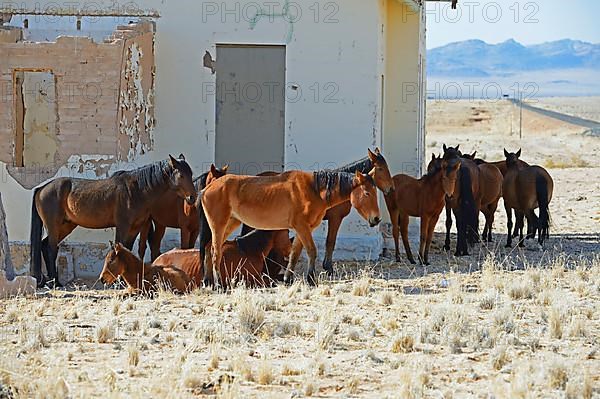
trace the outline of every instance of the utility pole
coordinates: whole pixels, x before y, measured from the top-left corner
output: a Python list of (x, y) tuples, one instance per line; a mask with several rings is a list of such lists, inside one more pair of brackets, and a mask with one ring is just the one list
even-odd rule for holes
[(519, 96), (520, 112), (520, 117), (519, 136), (521, 140), (522, 138), (522, 126), (523, 108), (523, 96), (522, 92), (519, 92)]

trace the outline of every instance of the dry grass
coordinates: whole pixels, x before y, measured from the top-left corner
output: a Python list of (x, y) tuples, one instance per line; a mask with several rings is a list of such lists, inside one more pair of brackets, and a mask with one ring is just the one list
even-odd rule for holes
[[(492, 258), (485, 260), (483, 272), (433, 274), (399, 280), (383, 280), (373, 273), (354, 280), (328, 282), (315, 289), (301, 284), (264, 290), (235, 289), (227, 294), (199, 291), (184, 297), (170, 296), (121, 300), (114, 292), (53, 292), (42, 299), (13, 299), (0, 303), (0, 326), (5, 338), (0, 345), (0, 388), (18, 392), (23, 397), (114, 397), (196, 397), (201, 394), (216, 397), (325, 396), (371, 397), (375, 394), (409, 398), (443, 397), (452, 391), (454, 397), (493, 395), (512, 398), (549, 397), (590, 398), (598, 393), (597, 382), (600, 378), (600, 335), (599, 289), (600, 262), (557, 256), (524, 271), (509, 271)], [(402, 293), (405, 286), (425, 288), (413, 296)], [(441, 280), (451, 281), (447, 288), (426, 289), (439, 286)]]

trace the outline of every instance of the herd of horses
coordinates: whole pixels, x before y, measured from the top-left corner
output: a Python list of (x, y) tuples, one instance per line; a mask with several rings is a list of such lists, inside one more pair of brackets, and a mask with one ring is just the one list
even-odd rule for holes
[[(97, 180), (58, 178), (36, 188), (33, 196), (31, 226), (31, 272), (40, 286), (49, 285), (59, 286), (56, 262), (59, 244), (78, 226), (94, 229), (115, 228), (115, 240), (106, 256), (100, 279), (106, 284), (113, 284), (121, 276), (131, 292), (154, 292), (162, 287), (183, 293), (202, 285), (228, 288), (239, 282), (261, 287), (282, 281), (289, 284), (293, 281), (295, 267), (304, 248), (308, 256), (307, 283), (317, 284), (316, 269), (317, 250), (311, 233), (325, 220), (329, 223), (323, 267), (329, 274), (333, 273), (333, 253), (339, 227), (352, 208), (373, 228), (381, 222), (377, 190), (382, 191), (392, 224), (396, 260), (400, 261), (399, 239), (401, 235), (408, 262), (416, 263), (408, 241), (409, 217), (421, 218), (418, 262), (429, 265), (429, 251), (438, 217), (446, 209), (446, 238), (444, 248), (449, 251), (453, 213), (457, 230), (456, 256), (468, 255), (469, 248), (480, 241), (491, 241), (494, 217), (499, 199), (503, 198), (508, 218), (507, 247), (511, 247), (513, 238), (519, 237), (519, 246), (524, 245), (523, 231), (527, 220), (527, 238), (537, 238), (541, 245), (549, 236), (550, 215), (548, 207), (552, 197), (553, 181), (546, 170), (520, 160), (521, 150), (515, 153), (504, 152), (506, 159), (489, 163), (471, 154), (463, 154), (458, 147), (443, 146), (443, 155), (433, 155), (425, 175), (419, 179), (403, 174), (392, 176), (380, 149), (370, 150), (365, 158), (336, 170), (268, 172), (255, 176), (234, 175), (212, 165), (209, 171), (194, 179), (192, 170), (182, 155), (129, 171), (120, 171), (105, 179)], [(160, 255), (160, 246), (166, 227), (180, 228), (182, 247)], [(242, 234), (232, 241), (225, 241), (242, 224)], [(479, 211), (485, 215), (483, 234), (479, 235)], [(149, 243), (152, 263), (143, 262)], [(138, 254), (131, 250), (139, 235)], [(42, 256), (49, 276), (42, 274)], [(290, 239), (289, 230), (295, 231), (295, 237)], [(42, 239), (44, 226), (48, 234)], [(199, 249), (194, 247), (199, 236)], [(539, 217), (533, 211), (539, 207)]]

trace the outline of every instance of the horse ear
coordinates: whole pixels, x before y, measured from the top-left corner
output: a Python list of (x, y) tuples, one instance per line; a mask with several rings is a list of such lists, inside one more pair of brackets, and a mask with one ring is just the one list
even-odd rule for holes
[(115, 245), (113, 241), (111, 239), (109, 242), (111, 250), (112, 249), (116, 248), (115, 247)]
[(476, 151), (472, 153), (471, 157), (474, 159), (476, 158), (477, 151)]
[(516, 154), (517, 158), (520, 158), (521, 154), (521, 147), (518, 152)]
[(368, 175), (373, 178), (374, 178), (375, 172), (375, 168), (372, 169), (372, 170), (368, 172)]
[(184, 155), (181, 153), (178, 158), (180, 159), (178, 160), (184, 161), (186, 160)]
[(175, 167), (176, 166), (178, 162), (173, 156), (169, 154), (169, 164), (173, 167)]
[(448, 148), (447, 147), (444, 143), (443, 145), (443, 151), (446, 152)]
[(435, 153), (432, 153), (432, 160), (433, 162), (436, 158), (436, 157)]
[(375, 150), (375, 154), (380, 155), (381, 153), (380, 149), (378, 148), (380, 147), (376, 147)]
[(361, 181), (361, 184), (364, 180), (364, 177), (362, 173), (361, 172), (357, 170), (355, 173), (355, 178), (359, 180), (360, 183)]
[(227, 172), (227, 171), (229, 167), (229, 165), (227, 164), (221, 168), (222, 172)]
[(213, 164), (211, 164), (210, 171), (213, 175), (216, 174), (217, 170), (216, 166)]
[(504, 151), (504, 155), (507, 159), (509, 156), (509, 154), (507, 150), (505, 148)]
[(368, 155), (369, 157), (372, 162), (376, 161), (377, 157), (369, 148), (368, 151)]

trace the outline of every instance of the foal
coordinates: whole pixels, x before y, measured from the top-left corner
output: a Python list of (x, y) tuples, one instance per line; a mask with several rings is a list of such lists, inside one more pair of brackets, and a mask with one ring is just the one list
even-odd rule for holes
[[(262, 287), (270, 285), (272, 278), (265, 269), (265, 263), (273, 253), (280, 254), (282, 258), (289, 256), (291, 249), (291, 243), (288, 230), (268, 231), (254, 230), (245, 235), (224, 243), (223, 248), (223, 256), (219, 270), (222, 279), (221, 284), (225, 287), (233, 287), (236, 282), (245, 281), (249, 286)], [(153, 266), (173, 266), (179, 268), (192, 278), (193, 282), (196, 286), (202, 286), (203, 274), (200, 260), (199, 249), (190, 249), (184, 250), (174, 249), (162, 255), (154, 261)]]
[(128, 293), (154, 293), (160, 288), (164, 288), (181, 293), (185, 293), (189, 291), (191, 287), (191, 280), (186, 273), (179, 269), (169, 265), (161, 266), (145, 265), (136, 255), (119, 243), (112, 244), (112, 250), (106, 255), (103, 269), (100, 277), (102, 282), (109, 285), (113, 284), (119, 276), (122, 276), (128, 286)]
[(386, 203), (393, 226), (393, 232), (396, 261), (400, 261), (399, 244), (399, 230), (401, 233), (404, 246), (408, 259), (412, 264), (416, 263), (413, 257), (408, 239), (409, 216), (421, 217), (421, 228), (419, 254), (419, 261), (425, 265), (429, 264), (428, 256), (434, 230), (440, 214), (445, 205), (445, 197), (454, 194), (458, 171), (461, 165), (460, 161), (451, 164), (433, 155), (432, 160), (437, 165), (419, 180), (405, 174), (399, 174), (393, 177), (396, 190), (385, 196)]

